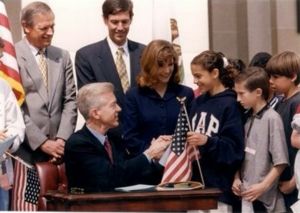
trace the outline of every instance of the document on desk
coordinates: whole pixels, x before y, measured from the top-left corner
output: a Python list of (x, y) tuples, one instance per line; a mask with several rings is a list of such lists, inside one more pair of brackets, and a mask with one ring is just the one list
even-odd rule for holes
[(295, 212), (299, 212), (300, 210), (300, 200), (299, 200), (292, 205), (291, 206), (292, 211)]
[(13, 143), (15, 139), (18, 136), (17, 135), (8, 137), (4, 140), (0, 140), (0, 156), (2, 156), (9, 148)]
[(127, 192), (142, 191), (155, 191), (156, 186), (154, 185), (138, 184), (136, 185), (129, 186), (123, 187), (121, 187), (115, 188), (115, 191), (123, 192)]

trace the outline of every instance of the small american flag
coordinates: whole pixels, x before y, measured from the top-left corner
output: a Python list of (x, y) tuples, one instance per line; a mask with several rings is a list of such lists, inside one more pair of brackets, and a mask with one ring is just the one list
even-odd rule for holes
[(162, 180), (161, 183), (172, 182), (187, 181), (191, 179), (192, 173), (192, 161), (197, 159), (199, 156), (199, 151), (186, 143), (186, 136), (189, 129), (188, 121), (188, 117), (184, 108), (184, 104), (183, 102), (179, 113), (176, 128), (174, 133), (173, 140), (171, 146), (171, 152), (168, 158), (166, 163)]
[(27, 178), (25, 192), (24, 197), (25, 195), (25, 201), (34, 204), (38, 205), (38, 200), (40, 191), (40, 187), (39, 180), (36, 169), (28, 168), (27, 171)]
[(15, 175), (13, 191), (12, 196), (12, 210), (15, 211), (37, 211), (37, 202), (40, 190), (40, 185), (38, 179), (37, 173), (35, 169), (30, 167), (19, 160), (15, 160)]

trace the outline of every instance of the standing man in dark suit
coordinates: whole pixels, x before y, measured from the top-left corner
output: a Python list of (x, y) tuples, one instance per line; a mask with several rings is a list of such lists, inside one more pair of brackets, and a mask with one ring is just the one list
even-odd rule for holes
[[(105, 0), (102, 6), (103, 18), (105, 24), (108, 30), (108, 36), (104, 40), (84, 47), (77, 51), (75, 58), (75, 65), (77, 77), (78, 88), (81, 88), (83, 85), (94, 82), (110, 82), (114, 85), (116, 97), (119, 105), (123, 107), (125, 99), (125, 93), (129, 87), (136, 86), (136, 82), (135, 78), (140, 70), (140, 60), (141, 54), (145, 46), (142, 44), (129, 40), (127, 37), (133, 17), (133, 5), (131, 0)], [(123, 48), (121, 56), (125, 64), (126, 71), (124, 75), (118, 68), (118, 49)], [(121, 116), (121, 123), (122, 121), (122, 114)]]
[(148, 174), (151, 169), (156, 166), (151, 159), (159, 159), (171, 141), (172, 136), (160, 136), (153, 140), (149, 148), (139, 155), (129, 160), (124, 160), (124, 152), (115, 144), (118, 139), (107, 135), (108, 130), (119, 125), (118, 115), (121, 109), (117, 103), (114, 93), (114, 88), (112, 84), (103, 82), (89, 84), (84, 86), (79, 90), (77, 100), (78, 108), (85, 119), (86, 123), (82, 129), (72, 134), (66, 143), (65, 152), (65, 162), (69, 191), (72, 193), (85, 193), (107, 191), (112, 191), (116, 187), (140, 183), (144, 180), (143, 176)]
[[(25, 139), (16, 154), (26, 161), (32, 164), (38, 161), (57, 161), (61, 159), (64, 152), (64, 148), (65, 142), (73, 132), (75, 128), (77, 116), (76, 99), (76, 89), (74, 81), (72, 65), (68, 51), (52, 46), (51, 43), (54, 31), (54, 14), (49, 6), (42, 2), (34, 2), (23, 8), (21, 16), (21, 23), (25, 34), (25, 38), (16, 44), (16, 54), (22, 82), (25, 92), (25, 101), (22, 107), (23, 114), (26, 127), (25, 132)], [(36, 206), (32, 204), (32, 208), (25, 208), (31, 205), (23, 200), (24, 194), (22, 191), (26, 185), (24, 182), (26, 175), (24, 166), (16, 162), (16, 173), (13, 210), (25, 210), (30, 211), (35, 210)], [(27, 203), (22, 205), (23, 202)]]

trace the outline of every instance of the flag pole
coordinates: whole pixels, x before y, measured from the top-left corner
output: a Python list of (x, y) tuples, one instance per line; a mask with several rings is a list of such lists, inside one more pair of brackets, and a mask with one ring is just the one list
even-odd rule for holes
[[(189, 131), (192, 131), (191, 125), (187, 112), (185, 104), (185, 101), (186, 97), (181, 98), (177, 97), (177, 99), (182, 105), (184, 110), (188, 125), (189, 129)], [(201, 166), (199, 160), (199, 158), (196, 158), (197, 164), (199, 170), (200, 176), (203, 186), (203, 188), (205, 188), (205, 184), (202, 171)], [(193, 146), (193, 149), (196, 154), (196, 148), (197, 147)]]
[(33, 165), (31, 165), (26, 162), (17, 156), (15, 156), (10, 153), (6, 151), (5, 154), (18, 161), (22, 164), (28, 168), (33, 169)]

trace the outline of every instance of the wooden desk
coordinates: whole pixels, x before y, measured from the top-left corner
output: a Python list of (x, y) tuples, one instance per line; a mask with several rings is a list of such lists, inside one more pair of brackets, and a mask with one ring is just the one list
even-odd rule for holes
[(181, 211), (201, 209), (205, 210), (217, 208), (217, 199), (221, 192), (217, 189), (206, 189), (204, 190), (176, 191), (172, 191), (140, 192), (125, 192), (103, 193), (91, 194), (77, 195), (65, 194), (54, 191), (47, 193), (45, 197), (47, 198), (47, 211), (126, 211)]

